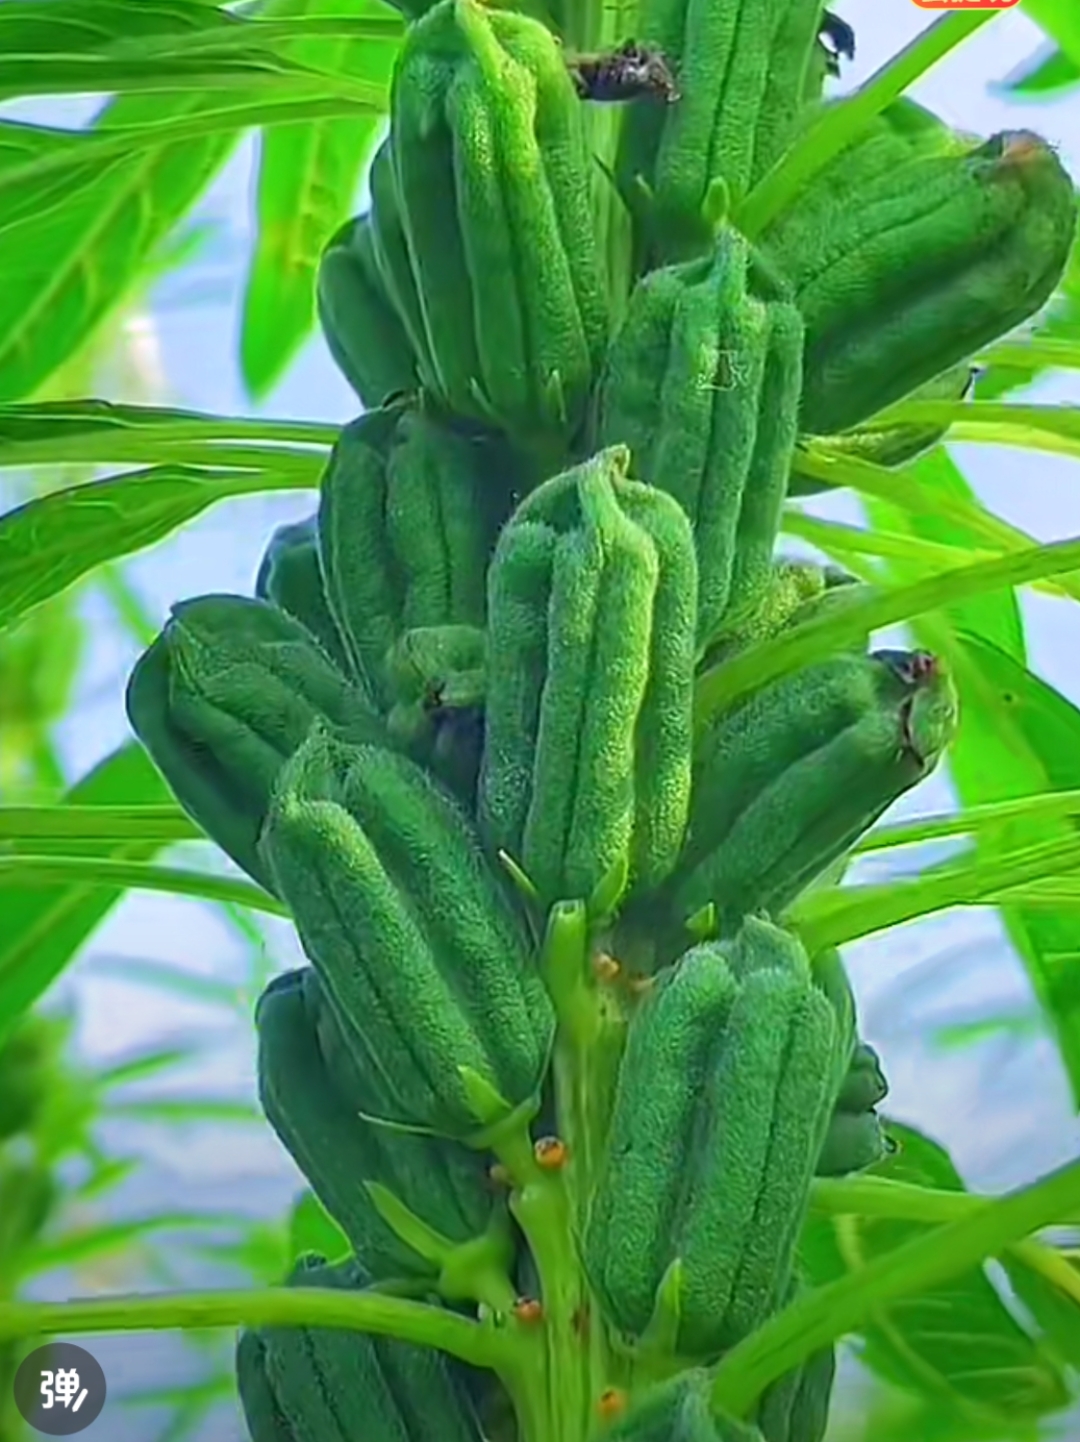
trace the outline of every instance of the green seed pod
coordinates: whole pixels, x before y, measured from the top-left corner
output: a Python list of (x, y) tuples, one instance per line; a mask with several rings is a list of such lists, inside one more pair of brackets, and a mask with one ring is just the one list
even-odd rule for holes
[(805, 93), (822, 16), (821, 0), (736, 0), (722, 5), (709, 0), (642, 0), (636, 24), (637, 40), (663, 54), (676, 75), (679, 96), (671, 105), (638, 105), (628, 109), (615, 171), (633, 209), (642, 212), (641, 199), (646, 198), (643, 254), (650, 268), (669, 259), (683, 259), (709, 247), (718, 184), (737, 202), (789, 144)]
[[(366, 1109), (336, 1085), (320, 1047), (316, 1009), (321, 1007), (321, 990), (309, 970), (283, 973), (262, 994), (256, 1010), (259, 1097), (267, 1120), (328, 1211), (348, 1238), (361, 1264), (375, 1279), (425, 1277), (437, 1286), (456, 1249), (468, 1246), (477, 1266), (481, 1255), (480, 1239), (487, 1240), (488, 1261), (509, 1263), (511, 1252), (506, 1214), (497, 1214), (482, 1157), (466, 1148), (434, 1138), (387, 1128), (367, 1119), (372, 1093), (386, 1095), (377, 1072), (367, 1063)], [(390, 1195), (420, 1223), (409, 1232), (416, 1247), (391, 1224), (393, 1218), (371, 1185)]]
[(541, 485), (519, 506), (500, 536), (489, 577), (489, 616), (484, 747), (479, 792), (480, 826), (490, 847), (504, 850), (522, 866), (547, 905), (559, 899), (586, 899), (615, 868), (626, 865), (631, 888), (650, 889), (668, 873), (682, 842), (689, 788), (696, 582), (692, 537), (687, 519), (669, 496), (627, 478), (628, 452), (617, 446)]
[(407, 630), (387, 656), (386, 672), (391, 693), (397, 698), (388, 716), (388, 729), (394, 740), (431, 770), (472, 812), (474, 808), (483, 737), (483, 711), (485, 691), (486, 635), (477, 627), (448, 625)]
[(521, 14), (488, 8), (473, 0), (442, 0), (409, 29), (399, 56), (391, 91), (392, 155), (398, 202), (439, 394), (454, 413), (503, 428), (516, 442), (560, 453), (584, 419), (585, 406), (609, 336), (606, 287), (591, 209), (592, 168), (580, 102), (556, 39), (544, 24)]
[(848, 1072), (840, 1092), (837, 1103), (838, 1109), (855, 1114), (868, 1111), (878, 1106), (888, 1095), (888, 1084), (881, 1067), (880, 1059), (874, 1048), (865, 1042), (859, 1042), (853, 1053)]
[(767, 641), (792, 625), (798, 624), (812, 613), (815, 605), (836, 590), (856, 583), (856, 578), (834, 566), (779, 556), (772, 562), (770, 574), (756, 608), (743, 614), (724, 628), (722, 637), (707, 651), (701, 669), (712, 669), (752, 646)]
[(815, 1165), (835, 1098), (839, 1034), (834, 1009), (811, 979), (809, 961), (793, 937), (759, 922), (753, 942), (755, 962), (738, 961), (725, 943), (706, 943), (689, 950), (676, 965), (661, 972), (631, 1022), (618, 1085), (606, 1162), (584, 1234), (582, 1256), (588, 1274), (612, 1323), (634, 1338), (663, 1336), (665, 1348), (682, 1357), (707, 1359), (736, 1344), (776, 1309), (789, 1287), (796, 1240), (805, 1212)]
[(749, 246), (734, 230), (724, 227), (711, 257), (655, 271), (637, 282), (625, 320), (612, 345), (598, 395), (598, 434), (603, 445), (629, 445), (635, 476), (674, 495), (692, 522), (699, 570), (698, 642), (703, 648), (715, 639), (724, 623), (756, 609), (767, 589), (795, 443), (801, 381), (802, 322), (791, 302), (756, 296)]
[[(1031, 132), (1016, 130), (957, 152), (924, 153), (867, 181), (828, 203), (812, 195), (802, 216), (797, 202), (789, 223), (784, 216), (761, 237), (767, 254), (790, 280), (806, 326), (805, 377), (799, 428), (813, 434), (831, 434), (853, 427), (957, 365), (1034, 314), (1049, 298), (1063, 273), (1076, 229), (1076, 206), (1072, 181), (1049, 145)], [(847, 163), (843, 155), (818, 178), (822, 186)]]
[(628, 1412), (602, 1434), (606, 1442), (763, 1442), (761, 1434), (755, 1427), (713, 1411), (709, 1398), (711, 1379), (708, 1372), (695, 1368), (682, 1371), (675, 1378), (649, 1389), (637, 1398)]
[(503, 505), (487, 469), (492, 461), (491, 442), (455, 431), (417, 408), (390, 407), (366, 414), (342, 429), (321, 482), (318, 531), (327, 599), (356, 673), (365, 676), (386, 711), (398, 700), (387, 669), (391, 653), (407, 629), (451, 626), (483, 627), (485, 612), (485, 575)]
[(274, 532), (260, 564), (255, 585), (255, 598), (272, 603), (304, 625), (339, 669), (348, 670), (348, 660), (341, 637), (327, 604), (318, 549), (317, 516), (313, 515), (302, 521), (281, 526)]
[(416, 356), (402, 321), (386, 289), (376, 259), (370, 215), (352, 218), (334, 234), (323, 252), (318, 267), (316, 291), (317, 314), (331, 357), (366, 408), (378, 407), (392, 395), (415, 392), (420, 384)]
[(273, 883), (255, 848), (277, 774), (319, 719), (358, 739), (376, 740), (384, 734), (366, 694), (339, 672), (300, 623), (267, 602), (235, 596), (212, 595), (177, 603), (161, 635), (139, 659), (129, 681), (126, 700), (129, 722), (185, 810), (248, 875), (272, 892)]
[[(436, 1350), (351, 1330), (314, 1327), (270, 1327), (242, 1333), (237, 1350), (237, 1374), (241, 1400), (253, 1442), (356, 1442), (423, 1442), (436, 1436), (440, 1442), (483, 1442), (478, 1422), (468, 1398), (444, 1356)], [(334, 1267), (314, 1258), (303, 1261), (288, 1282), (292, 1286), (362, 1290), (369, 1280), (353, 1262)]]
[(952, 682), (937, 660), (921, 652), (880, 651), (867, 656), (846, 653), (789, 675), (761, 689), (734, 712), (717, 720), (706, 734), (698, 751), (686, 845), (670, 887), (676, 917), (681, 923), (711, 903), (722, 926), (737, 925), (740, 918), (761, 909), (777, 915), (850, 847), (900, 796), (930, 773), (955, 732), (957, 702)]
[(315, 731), (284, 772), (265, 826), (260, 849), (294, 918), (301, 943), (340, 1010), (364, 1040), (390, 1084), (396, 1108), (384, 1119), (471, 1141), (515, 1108), (535, 1106), (548, 1059), (553, 1023), (549, 997), (531, 962), (529, 940), (500, 877), (485, 860), (469, 820), (447, 792), (405, 757), (374, 746), (347, 746)]
[(776, 12), (776, 27), (771, 44), (763, 91), (753, 132), (753, 148), (748, 183), (753, 186), (781, 159), (797, 133), (800, 110), (798, 102), (815, 83), (818, 52), (823, 49), (819, 39), (825, 20), (823, 0), (787, 0), (786, 4), (762, 7)]
[[(844, 456), (889, 468), (896, 468), (906, 465), (935, 447), (946, 437), (951, 426), (911, 422), (873, 429), (867, 428), (851, 430), (829, 438), (829, 450)], [(967, 398), (975, 383), (978, 371), (965, 361), (920, 387), (907, 398), (911, 403), (940, 401), (960, 402)], [(800, 475), (797, 463), (789, 480), (789, 495), (805, 496), (833, 489), (829, 484), (818, 479)]]
[(827, 1429), (829, 1410), (836, 1370), (835, 1349), (830, 1346), (811, 1355), (800, 1367), (778, 1379), (764, 1393), (755, 1412), (755, 1421), (764, 1442), (823, 1442)]
[(266, 1374), (265, 1361), (265, 1345), (257, 1332), (242, 1331), (236, 1345), (235, 1364), (238, 1395), (251, 1442), (298, 1442), (298, 1437), (282, 1412)]
[(369, 173), (371, 239), (373, 256), (382, 287), (400, 321), (414, 356), (417, 372), (423, 389), (433, 394), (438, 394), (437, 378), (428, 348), (420, 299), (412, 269), (399, 201), (392, 149), (392, 132), (384, 140), (375, 153)]
[(877, 1113), (873, 1109), (856, 1113), (837, 1109), (832, 1116), (816, 1163), (815, 1174), (821, 1177), (837, 1177), (863, 1170), (874, 1165), (889, 1154), (890, 1146)]

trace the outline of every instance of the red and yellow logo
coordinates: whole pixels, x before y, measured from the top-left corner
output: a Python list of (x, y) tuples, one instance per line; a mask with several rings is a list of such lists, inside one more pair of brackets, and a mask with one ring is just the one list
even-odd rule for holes
[(951, 10), (1004, 10), (1016, 6), (1020, 0), (913, 0), (919, 8), (938, 11)]

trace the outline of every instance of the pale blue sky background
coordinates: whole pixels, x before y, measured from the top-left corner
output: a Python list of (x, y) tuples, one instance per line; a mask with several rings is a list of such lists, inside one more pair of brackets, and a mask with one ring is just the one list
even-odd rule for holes
[[(849, 949), (867, 1036), (883, 1051), (892, 1087), (892, 1114), (929, 1130), (949, 1145), (971, 1184), (995, 1188), (1016, 1184), (1080, 1151), (1080, 1136), (1052, 1045), (992, 1040), (959, 1053), (943, 1053), (930, 1039), (939, 1024), (1030, 1005), (1030, 988), (990, 914), (967, 913), (909, 927)], [(354, 399), (315, 337), (265, 406), (255, 409), (244, 397), (236, 363), (241, 275), (250, 243), (254, 145), (240, 150), (199, 209), (214, 231), (197, 264), (161, 283), (133, 339), (145, 366), (167, 379), (155, 399), (203, 410), (344, 421), (354, 413)], [(63, 984), (79, 998), (82, 1047), (101, 1061), (186, 1027), (213, 1028), (220, 1045), (184, 1086), (252, 1095), (251, 1021), (158, 995), (116, 977), (125, 957), (167, 960), (213, 977), (240, 977), (244, 948), (209, 909), (191, 902), (148, 895), (127, 900), (98, 932), (84, 961)], [(134, 1211), (194, 1198), (210, 1204), (242, 1204), (269, 1218), (284, 1208), (299, 1180), (269, 1132), (234, 1128), (193, 1130), (181, 1143), (149, 1127), (144, 1144), (154, 1164), (123, 1202)], [(1040, 44), (1039, 32), (1019, 13), (1009, 11), (946, 60), (912, 93), (954, 124), (983, 133), (1029, 125), (1058, 145), (1065, 163), (1080, 177), (1080, 97), (1025, 108), (1008, 103), (991, 87)], [(250, 591), (262, 549), (273, 526), (311, 511), (312, 497), (297, 494), (225, 504), (131, 564), (131, 578), (151, 613), (160, 621), (172, 600), (208, 591)], [(1068, 461), (968, 446), (957, 448), (956, 457), (986, 503), (1042, 540), (1080, 534), (1080, 472)], [(65, 728), (62, 743), (74, 769), (83, 771), (126, 737), (122, 689), (134, 653), (117, 636), (104, 601), (92, 595), (87, 614), (98, 621), (78, 713)], [(1033, 668), (1080, 703), (1080, 614), (1070, 604), (1039, 597), (1025, 601)], [(848, 0), (837, 6), (858, 34), (858, 57), (846, 79), (857, 84), (929, 22), (910, 0)], [(94, 1346), (116, 1388), (148, 1384), (150, 1371), (188, 1368), (170, 1338), (112, 1339)], [(149, 1415), (126, 1416), (111, 1407), (83, 1436), (114, 1442), (152, 1442), (159, 1432)], [(266, 928), (274, 969), (297, 963), (297, 951), (287, 926)], [(950, 799), (938, 777), (907, 799), (905, 812), (940, 810)], [(238, 1442), (237, 1420), (222, 1412), (199, 1434), (200, 1442)], [(1039, 398), (1078, 400), (1075, 378), (1039, 388)], [(115, 1285), (108, 1277), (86, 1276), (79, 1289)], [(852, 510), (837, 502), (827, 512), (839, 518)], [(36, 107), (36, 118), (56, 120), (56, 111)]]

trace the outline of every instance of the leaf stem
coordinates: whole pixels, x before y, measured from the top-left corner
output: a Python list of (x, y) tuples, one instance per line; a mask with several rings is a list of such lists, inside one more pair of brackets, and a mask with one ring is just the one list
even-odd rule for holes
[(437, 1348), (469, 1364), (489, 1368), (502, 1364), (507, 1349), (499, 1333), (493, 1328), (428, 1304), (371, 1292), (346, 1292), (339, 1289), (281, 1287), (259, 1290), (189, 1292), (146, 1296), (128, 1295), (54, 1303), (0, 1302), (0, 1340), (39, 1335), (49, 1336), (119, 1332), (279, 1326), (316, 1326), (354, 1330)]

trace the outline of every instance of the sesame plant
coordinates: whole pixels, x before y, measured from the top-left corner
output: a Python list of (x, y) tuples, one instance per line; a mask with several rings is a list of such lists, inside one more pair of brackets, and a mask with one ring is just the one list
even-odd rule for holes
[[(53, 0), (85, 77), (126, 87), (236, 86), (234, 123), (365, 122), (339, 155), (370, 154), (368, 206), (322, 235), (306, 298), (359, 412), (339, 428), (89, 403), (5, 407), (0, 442), (27, 464), (58, 455), (149, 466), (30, 502), (0, 520), (0, 623), (60, 594), (91, 567), (149, 544), (226, 494), (317, 488), (312, 515), (270, 535), (251, 594), (183, 597), (130, 672), (125, 705), (148, 781), (138, 795), (107, 793), (94, 836), (115, 848), (68, 859), (81, 884), (158, 888), (247, 906), (291, 921), (306, 962), (271, 979), (255, 1006), (253, 1049), (262, 1112), (338, 1230), (336, 1255), (306, 1252), (275, 1288), (0, 1305), (0, 1338), (138, 1328), (237, 1328), (237, 1393), (252, 1442), (823, 1442), (845, 1338), (902, 1388), (947, 1395), (972, 1436), (1022, 1436), (1074, 1401), (1080, 1289), (1069, 1251), (1044, 1235), (1080, 1210), (1080, 1162), (995, 1199), (968, 1193), (941, 1145), (887, 1117), (888, 1060), (864, 1040), (843, 945), (956, 905), (999, 905), (1029, 968), (1070, 1079), (1080, 1080), (1073, 994), (1077, 794), (1066, 763), (1080, 720), (980, 618), (979, 602), (1033, 584), (1076, 598), (1080, 540), (1038, 544), (978, 507), (940, 446), (971, 431), (1032, 448), (1075, 448), (1075, 412), (1001, 399), (1047, 365), (1074, 363), (1075, 184), (1049, 141), (1025, 129), (979, 137), (952, 127), (905, 92), (993, 13), (949, 14), (845, 99), (830, 89), (858, 37), (816, 0), (488, 4), (481, 0), (229, 9), (98, 0), (97, 22), (126, 14), (131, 33), (95, 32), (66, 0)], [(101, 126), (79, 162), (44, 146), (12, 190), (15, 219), (96, 173), (144, 121)], [(969, 843), (946, 861), (889, 884), (851, 884), (848, 864), (865, 850), (954, 835)], [(962, 811), (905, 828), (882, 823), (893, 804), (945, 762), (954, 767)], [(178, 827), (214, 841), (243, 878), (161, 866), (154, 858)], [(869, 499), (865, 531), (814, 519), (813, 497), (849, 486)], [(165, 130), (208, 138), (210, 103)], [(12, 8), (31, 51), (41, 1)], [(790, 555), (783, 534), (813, 541), (827, 561)], [(873, 643), (894, 622), (910, 625), (905, 648)], [(1006, 751), (992, 791), (975, 761)], [(339, 207), (349, 210), (356, 171), (343, 162)]]

